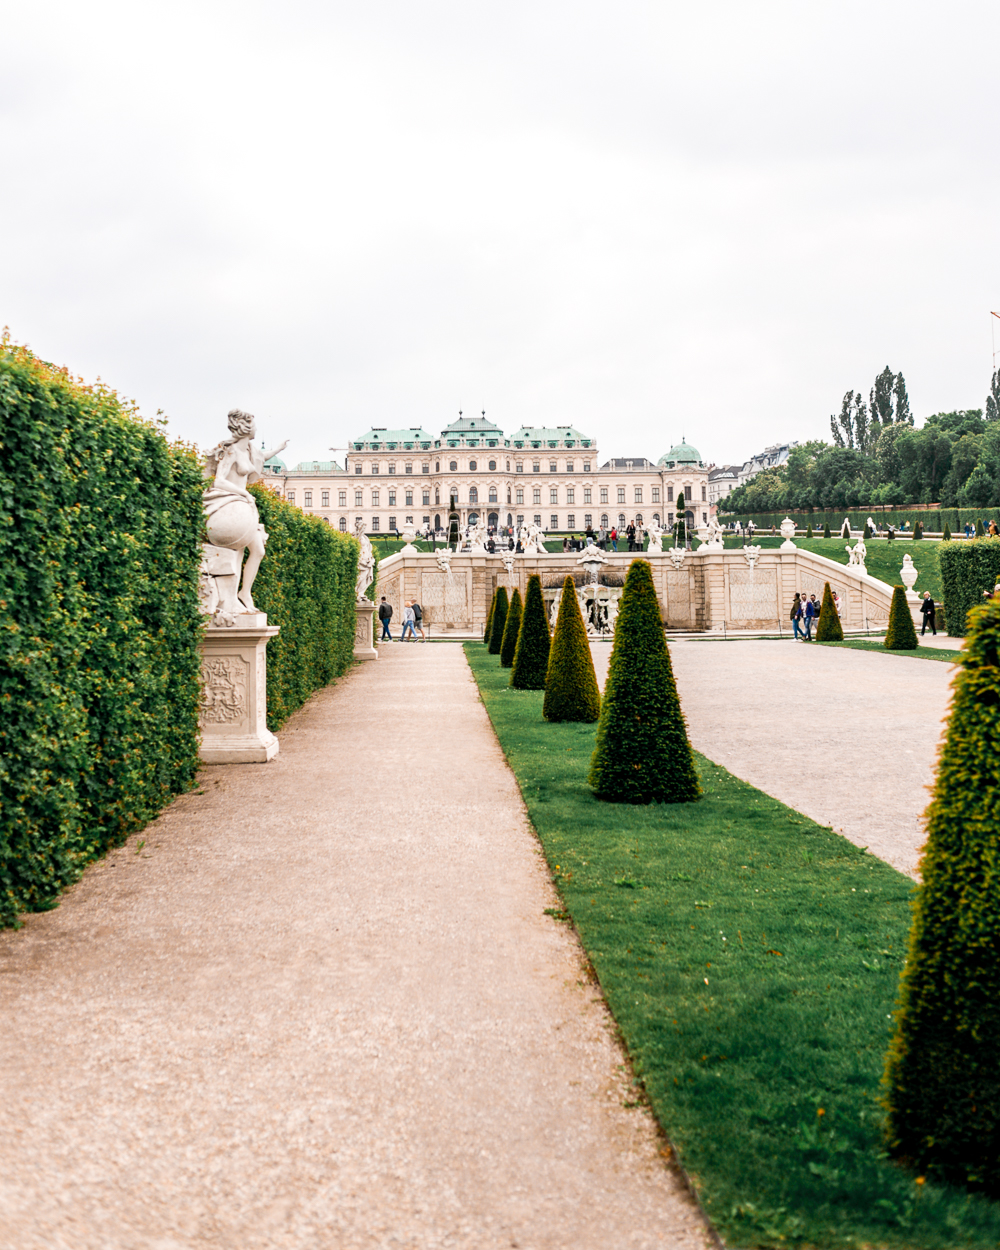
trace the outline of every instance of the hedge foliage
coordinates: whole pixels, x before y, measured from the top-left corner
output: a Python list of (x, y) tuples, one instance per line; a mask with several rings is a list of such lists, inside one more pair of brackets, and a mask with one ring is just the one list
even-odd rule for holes
[(883, 646), (887, 649), (917, 649), (918, 642), (911, 612), (906, 600), (904, 586), (896, 585), (893, 590), (886, 635)]
[(821, 604), (819, 620), (815, 636), (817, 642), (836, 641), (843, 641), (844, 635), (841, 621), (833, 599), (830, 583), (826, 582), (824, 588)]
[(491, 636), (492, 620), (496, 602), (496, 590), (495, 590), (485, 622), (483, 636), (483, 640), (488, 644)]
[(510, 681), (510, 686), (517, 689), (540, 690), (545, 688), (550, 648), (550, 636), (540, 578), (538, 574), (532, 574), (527, 581), (524, 607)]
[(267, 612), (269, 625), (278, 625), (282, 631), (267, 644), (267, 727), (276, 732), (313, 692), (339, 676), (352, 664), (356, 624), (355, 591), (359, 545), (354, 537), (333, 528), (321, 517), (308, 515), (259, 484), (250, 488), (256, 500), (260, 517), (268, 533), (266, 553), (254, 584), (254, 602), (260, 610)]
[(894, 1035), (886, 1065), (887, 1132), (890, 1152), (913, 1168), (934, 1177), (1000, 1197), (1000, 986), (1000, 824), (997, 820), (1000, 781), (1000, 601), (993, 600), (970, 613), (968, 638), (960, 658), (947, 728), (927, 818), (928, 838), (921, 862), (921, 885), (916, 899), (907, 961), (902, 974)]
[(490, 634), (487, 640), (489, 654), (500, 655), (509, 604), (506, 588), (499, 586), (496, 592), (491, 619), (491, 627)]
[(88, 386), (3, 337), (0, 349), (0, 924), (16, 923), (19, 912), (53, 906), (58, 891), (79, 876), (86, 863), (150, 820), (174, 795), (190, 787), (197, 767), (201, 619), (198, 598), (202, 527), (202, 468), (194, 449), (168, 441), (161, 429), (103, 385)]
[(600, 696), (589, 642), (572, 576), (567, 576), (564, 581), (555, 631), (551, 642), (543, 705), (543, 718), (552, 721), (595, 722), (600, 716)]
[(649, 561), (636, 558), (630, 566), (622, 596), (589, 778), (590, 784), (599, 799), (643, 805), (652, 801), (675, 803), (696, 800), (701, 791), (673, 674)]
[(988, 523), (991, 518), (1000, 520), (1000, 510), (994, 506), (931, 509), (903, 507), (883, 510), (879, 508), (813, 509), (794, 509), (778, 511), (731, 511), (727, 509), (727, 500), (722, 500), (719, 505), (720, 521), (740, 520), (743, 524), (752, 519), (755, 525), (763, 529), (778, 528), (785, 516), (790, 516), (801, 530), (810, 522), (815, 529), (822, 525), (830, 525), (838, 532), (846, 516), (853, 530), (861, 530), (869, 516), (884, 527), (891, 525), (897, 528), (905, 522), (911, 529), (919, 520), (925, 533), (941, 533), (946, 522), (954, 532), (963, 532), (966, 522), (973, 526), (981, 519)]
[(991, 594), (1000, 577), (1000, 538), (981, 538), (970, 542), (951, 542), (940, 547), (939, 554), (947, 632), (953, 636), (965, 636), (969, 610), (983, 603), (984, 592)]
[(515, 653), (522, 612), (522, 603), (519, 589), (515, 588), (509, 604), (500, 653), (500, 662), (502, 667), (508, 668), (512, 667)]

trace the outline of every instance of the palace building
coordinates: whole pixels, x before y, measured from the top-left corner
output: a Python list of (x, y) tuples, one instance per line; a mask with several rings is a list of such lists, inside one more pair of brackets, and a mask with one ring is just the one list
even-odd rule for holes
[(343, 530), (353, 530), (359, 518), (369, 534), (402, 530), (404, 526), (446, 530), (450, 503), (454, 499), (462, 527), (483, 520), (493, 528), (535, 523), (548, 532), (579, 532), (606, 527), (656, 523), (665, 528), (676, 522), (675, 501), (683, 491), (688, 524), (708, 524), (708, 469), (697, 450), (683, 440), (654, 462), (644, 457), (620, 457), (601, 463), (595, 440), (570, 426), (522, 427), (509, 436), (483, 415), (459, 418), (434, 437), (421, 428), (371, 428), (349, 444), (344, 469), (333, 462), (304, 462), (289, 470), (277, 457), (266, 462), (266, 485), (292, 503)]

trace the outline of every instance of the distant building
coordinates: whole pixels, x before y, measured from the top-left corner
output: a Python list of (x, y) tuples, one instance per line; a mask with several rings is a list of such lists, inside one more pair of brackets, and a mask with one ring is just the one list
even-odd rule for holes
[(741, 465), (727, 465), (714, 468), (708, 473), (708, 498), (710, 506), (717, 507), (720, 501), (728, 496), (738, 483)]
[(703, 525), (709, 520), (708, 471), (697, 449), (682, 441), (654, 463), (644, 456), (614, 458), (599, 466), (596, 441), (571, 426), (521, 427), (510, 437), (484, 415), (470, 418), (461, 415), (435, 438), (421, 428), (371, 428), (350, 443), (343, 469), (333, 462), (304, 462), (289, 470), (279, 458), (267, 460), (265, 483), (292, 503), (343, 530), (353, 530), (359, 519), (368, 533), (400, 531), (405, 525), (447, 529), (450, 500), (455, 500), (462, 526), (484, 519), (492, 528), (534, 523), (547, 531), (575, 532), (606, 527), (656, 523), (666, 528), (675, 522), (675, 500), (683, 490), (688, 523)]
[(770, 469), (779, 467), (785, 463), (792, 448), (798, 446), (798, 440), (790, 443), (771, 445), (748, 459), (739, 469), (737, 485), (741, 486), (765, 469)]

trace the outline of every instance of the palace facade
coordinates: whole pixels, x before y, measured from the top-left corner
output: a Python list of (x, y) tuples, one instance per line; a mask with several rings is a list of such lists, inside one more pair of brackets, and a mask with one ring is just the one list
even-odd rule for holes
[(571, 426), (522, 427), (509, 437), (482, 414), (476, 418), (461, 415), (435, 438), (421, 428), (371, 428), (350, 444), (343, 469), (333, 462), (304, 462), (290, 470), (277, 457), (266, 461), (266, 485), (292, 503), (344, 530), (353, 530), (359, 518), (369, 534), (399, 531), (405, 526), (446, 530), (450, 503), (455, 499), (462, 527), (483, 519), (491, 528), (535, 523), (548, 532), (581, 532), (588, 528), (658, 524), (666, 528), (677, 520), (675, 502), (683, 491), (687, 523), (697, 526), (709, 522), (708, 469), (695, 448), (682, 441), (654, 462), (640, 456), (615, 458), (601, 464), (596, 442)]

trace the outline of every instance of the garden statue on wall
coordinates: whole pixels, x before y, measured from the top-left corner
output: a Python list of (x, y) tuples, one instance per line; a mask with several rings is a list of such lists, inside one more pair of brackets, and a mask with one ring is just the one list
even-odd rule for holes
[(361, 601), (365, 600), (368, 587), (373, 580), (375, 561), (372, 545), (364, 529), (363, 518), (356, 518), (354, 536), (360, 546), (356, 587), (356, 600)]
[[(255, 418), (248, 413), (233, 408), (227, 415), (230, 437), (217, 445), (206, 455), (205, 476), (212, 482), (203, 495), (208, 543), (203, 545), (202, 576), (202, 607), (216, 626), (234, 626), (236, 615), (257, 613), (252, 596), (252, 587), (265, 551), (267, 534), (260, 520), (255, 500), (246, 487), (262, 478), (265, 459), (264, 452), (253, 445), (256, 432)], [(278, 455), (288, 444), (284, 442), (267, 454), (269, 458)], [(240, 570), (245, 549), (248, 553), (240, 584)]]
[(662, 538), (664, 532), (656, 520), (654, 519), (648, 530), (649, 539), (648, 550), (648, 554), (662, 554)]

